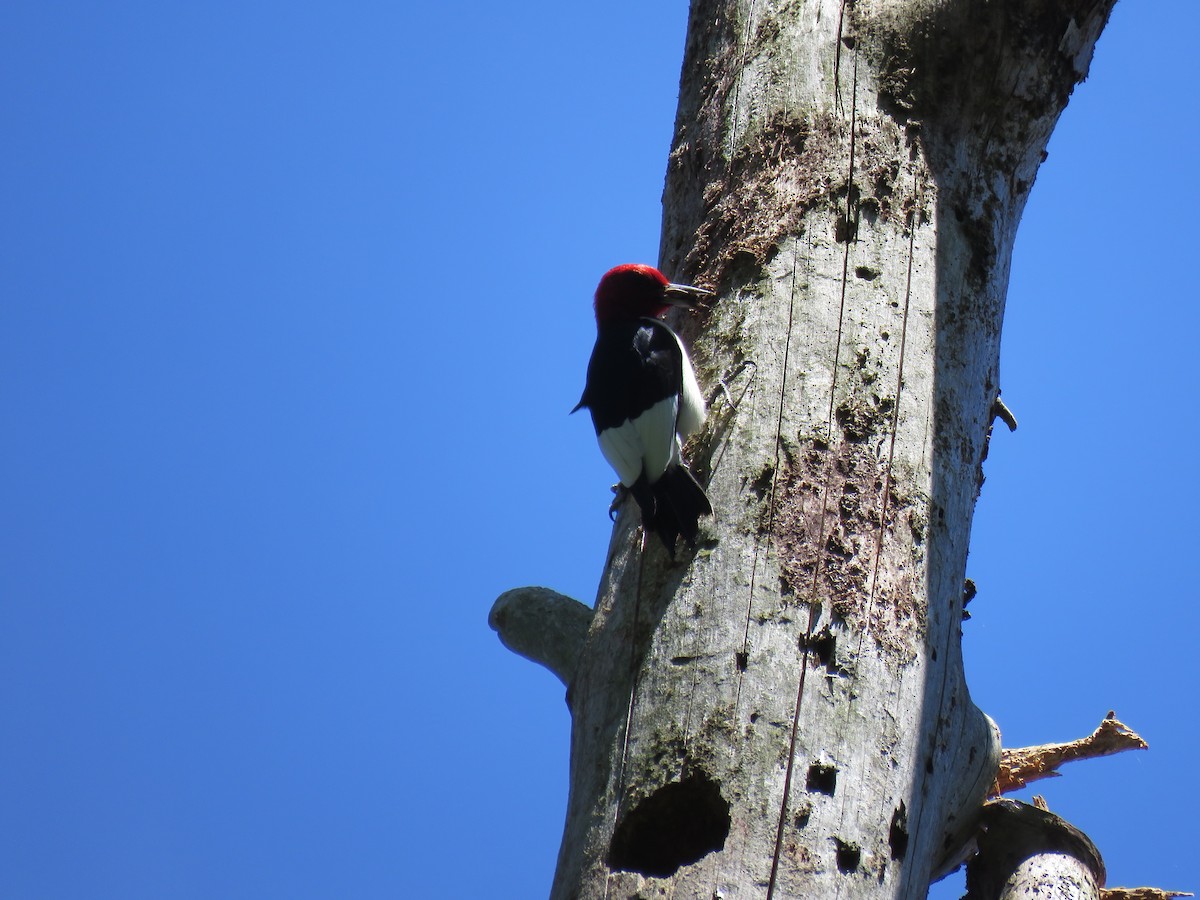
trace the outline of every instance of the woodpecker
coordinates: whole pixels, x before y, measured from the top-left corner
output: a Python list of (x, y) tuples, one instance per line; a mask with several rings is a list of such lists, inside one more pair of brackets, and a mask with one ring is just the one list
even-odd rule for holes
[(699, 516), (713, 513), (711, 504), (682, 457), (682, 442), (699, 429), (705, 418), (705, 404), (690, 359), (679, 337), (660, 319), (672, 305), (691, 308), (713, 292), (701, 288), (670, 283), (661, 272), (647, 264), (622, 264), (608, 271), (599, 282), (593, 302), (598, 331), (581, 400), (573, 410), (589, 409), (601, 451), (640, 507), (644, 527), (657, 533), (673, 557), (678, 535), (695, 548)]

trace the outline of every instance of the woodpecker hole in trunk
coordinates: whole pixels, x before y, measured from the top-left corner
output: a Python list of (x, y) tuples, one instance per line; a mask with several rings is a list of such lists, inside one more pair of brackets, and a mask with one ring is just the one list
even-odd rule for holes
[(611, 869), (636, 872), (648, 877), (670, 877), (681, 867), (696, 862), (709, 853), (723, 849), (730, 827), (730, 804), (721, 796), (719, 784), (703, 773), (695, 773), (660, 788), (628, 810), (617, 824), (607, 862)]
[(801, 649), (810, 648), (815, 654), (818, 662), (830, 675), (842, 677), (849, 675), (847, 670), (838, 663), (836, 652), (837, 638), (829, 628), (825, 627), (807, 639), (801, 637)]
[(839, 871), (845, 875), (856, 871), (861, 860), (861, 850), (856, 844), (835, 838), (836, 850), (836, 862)]
[(906, 806), (903, 799), (894, 811), (889, 830), (889, 844), (891, 851), (891, 858), (898, 861), (904, 858), (907, 848), (909, 836), (907, 830), (907, 815)]
[(837, 770), (835, 766), (815, 763), (809, 767), (806, 782), (806, 788), (810, 793), (817, 792), (833, 796), (836, 790)]

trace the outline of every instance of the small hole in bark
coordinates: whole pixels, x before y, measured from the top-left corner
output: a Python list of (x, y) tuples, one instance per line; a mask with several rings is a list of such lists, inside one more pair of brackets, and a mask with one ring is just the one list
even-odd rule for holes
[(836, 647), (836, 638), (828, 631), (824, 631), (815, 636), (813, 643), (813, 647), (816, 652), (821, 665), (828, 669), (833, 661)]
[(889, 831), (889, 845), (891, 849), (891, 859), (896, 860), (902, 860), (905, 855), (909, 838), (907, 830), (907, 815), (905, 803), (901, 801), (898, 807), (894, 810)]
[(774, 467), (768, 463), (762, 470), (749, 484), (749, 488), (755, 495), (758, 499), (762, 499), (771, 489), (775, 472)]
[(852, 873), (858, 868), (861, 858), (861, 850), (856, 844), (844, 842), (835, 837), (837, 867), (841, 873), (846, 874)]
[(817, 792), (833, 796), (836, 788), (837, 769), (833, 766), (814, 763), (809, 767), (807, 777), (807, 790), (811, 792)]
[(838, 664), (836, 654), (836, 637), (827, 627), (821, 630), (806, 641), (802, 636), (800, 640), (800, 648), (805, 649), (806, 645), (814, 652), (820, 665), (831, 675), (844, 676), (848, 674), (846, 670)]
[(839, 216), (835, 221), (834, 230), (834, 235), (836, 243), (843, 243), (854, 241), (857, 236), (857, 223), (843, 216)]
[(608, 864), (611, 869), (636, 872), (649, 877), (670, 877), (681, 867), (696, 862), (709, 853), (723, 849), (730, 827), (730, 805), (721, 795), (718, 784), (703, 773), (686, 776), (682, 781), (663, 786), (629, 810), (617, 825), (608, 856)]

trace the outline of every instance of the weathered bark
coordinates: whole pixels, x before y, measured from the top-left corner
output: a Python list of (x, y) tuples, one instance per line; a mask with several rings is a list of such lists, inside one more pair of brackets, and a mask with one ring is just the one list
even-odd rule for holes
[(546, 667), (567, 686), (571, 684), (594, 612), (582, 603), (545, 587), (525, 587), (507, 591), (496, 600), (489, 615), (489, 625), (495, 630), (506, 647), (514, 652)]
[[(1089, 838), (1069, 823), (1048, 811), (1038, 796), (1033, 805), (1007, 800), (990, 801), (983, 809), (976, 841), (977, 851), (967, 864), (967, 893), (962, 900), (1020, 900), (1025, 897), (1044, 900), (1168, 900), (1193, 894), (1150, 887), (1127, 888), (1121, 887), (1105, 888), (1105, 868), (1099, 852)], [(1104, 743), (1112, 738), (1094, 736), (1090, 741)], [(1126, 744), (1120, 749), (1131, 749), (1134, 744)]]
[(1099, 727), (1088, 737), (1067, 743), (1047, 744), (1023, 748), (1006, 748), (1002, 751), (996, 783), (993, 793), (997, 795), (1022, 788), (1032, 781), (1058, 776), (1058, 767), (1067, 762), (1110, 755), (1132, 749), (1147, 749), (1148, 745), (1142, 737), (1114, 717), (1115, 713), (1110, 711)]
[(983, 812), (978, 854), (967, 867), (967, 893), (963, 900), (1019, 900), (1026, 897), (1044, 900), (1099, 900), (1105, 877), (1105, 869), (1099, 853), (1088, 838), (1064, 820), (1043, 809), (1010, 800), (990, 802)]
[(998, 348), (1012, 245), (1018, 220), (1054, 122), (1083, 74), (1114, 0), (790, 0), (694, 0), (665, 196), (661, 266), (670, 277), (715, 288), (720, 299), (708, 315), (677, 323), (694, 346), (702, 383), (713, 389), (710, 422), (688, 451), (717, 509), (697, 552), (672, 561), (653, 539), (642, 549), (631, 503), (618, 518), (596, 608), (569, 692), (573, 723), (570, 801), (553, 897), (923, 897), (932, 878), (957, 862), (997, 773), (999, 742), (994, 726), (970, 701), (962, 670), (959, 638), (968, 537), (998, 385)]

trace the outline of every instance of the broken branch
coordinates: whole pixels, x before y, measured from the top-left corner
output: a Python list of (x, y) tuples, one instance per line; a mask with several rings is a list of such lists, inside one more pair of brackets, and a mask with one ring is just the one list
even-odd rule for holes
[(1064, 763), (1082, 759), (1101, 757), (1133, 749), (1148, 749), (1148, 743), (1116, 718), (1111, 710), (1097, 729), (1089, 736), (1072, 742), (1040, 745), (1031, 747), (1002, 750), (999, 770), (993, 796), (1021, 788), (1030, 782), (1043, 778), (1058, 776), (1057, 768)]
[(498, 597), (489, 614), (489, 624), (498, 634), (502, 643), (510, 650), (547, 668), (568, 686), (576, 668), (580, 651), (585, 641), (593, 615), (593, 609), (576, 600), (544, 587), (522, 587), (507, 591)]

